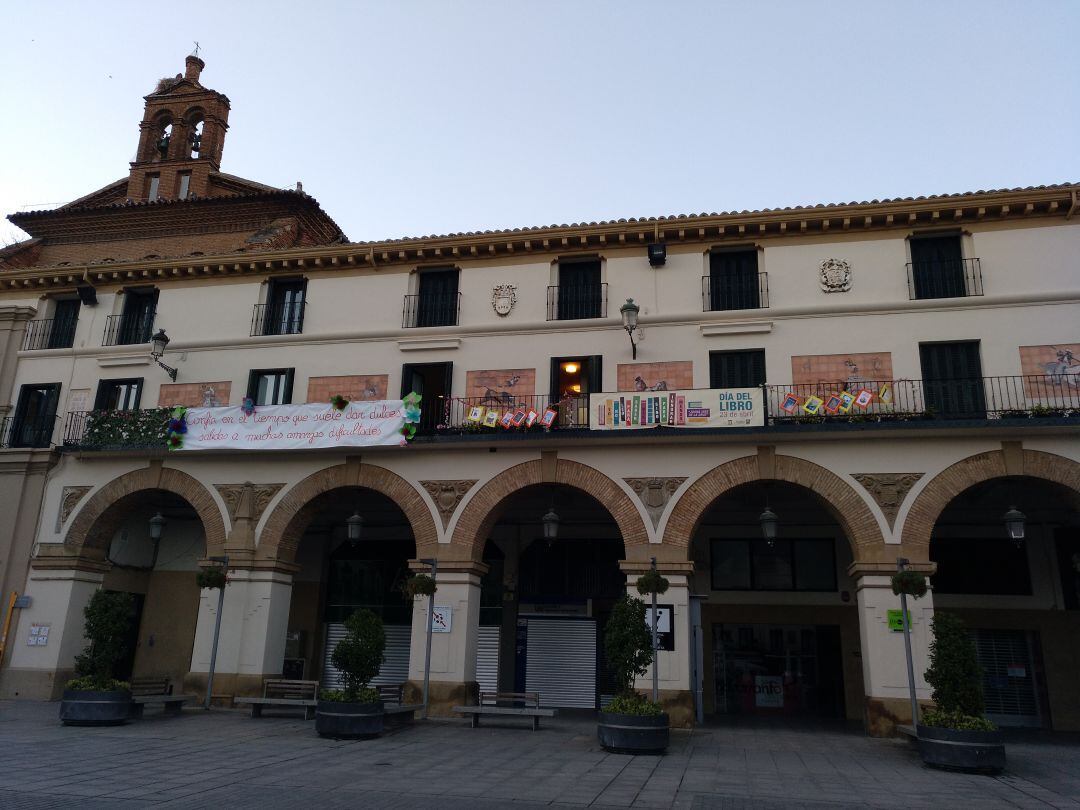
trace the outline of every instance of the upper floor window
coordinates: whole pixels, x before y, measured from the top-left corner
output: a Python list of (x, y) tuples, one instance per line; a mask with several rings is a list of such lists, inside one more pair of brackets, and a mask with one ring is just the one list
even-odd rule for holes
[(760, 539), (712, 539), (711, 544), (711, 577), (713, 590), (832, 591), (837, 589), (835, 551), (835, 540), (829, 539), (776, 540), (771, 546)]
[(265, 304), (256, 305), (251, 328), (251, 335), (273, 335), (298, 334), (302, 332), (305, 308), (306, 288), (306, 279), (272, 279), (269, 283), (267, 298)]
[(190, 190), (191, 172), (183, 172), (178, 174), (177, 199), (186, 199), (189, 194)]
[(915, 235), (909, 240), (911, 259), (908, 269), (909, 296), (912, 300), (960, 297), (982, 294), (981, 268), (978, 258), (963, 258), (962, 235), (958, 233)]
[(950, 342), (924, 343), (919, 345), (923, 380), (922, 384), (926, 410), (943, 416), (977, 418), (986, 418), (986, 398), (981, 366), (979, 341)]
[(155, 201), (158, 199), (160, 190), (160, 176), (157, 174), (152, 174), (147, 176), (147, 181), (146, 196), (148, 201)]
[(406, 296), (403, 314), (403, 327), (432, 327), (457, 325), (459, 312), (459, 271), (456, 267), (419, 270), (416, 294)]
[(28, 325), (23, 344), (23, 350), (41, 349), (71, 348), (74, 342), (74, 338), (81, 301), (77, 298), (70, 299), (56, 299), (51, 302), (52, 306), (51, 317), (45, 319), (32, 321)]
[(727, 388), (746, 388), (762, 386), (765, 382), (765, 351), (761, 349), (751, 350), (710, 352), (710, 387), (722, 389)]
[(255, 405), (274, 405), (291, 404), (294, 373), (294, 368), (283, 369), (259, 369), (250, 371), (247, 394), (253, 401)]
[(14, 416), (0, 421), (4, 430), (0, 430), (0, 446), (15, 447), (46, 447), (50, 445), (54, 428), (61, 384), (56, 383), (21, 385)]
[(116, 379), (100, 380), (95, 401), (95, 410), (109, 410), (124, 411), (137, 410), (140, 404), (143, 382), (143, 378), (129, 378), (125, 379)]
[(158, 298), (158, 290), (151, 288), (135, 288), (124, 291), (124, 301), (121, 314), (108, 317), (103, 345), (128, 345), (148, 342), (152, 334)]
[(767, 274), (758, 270), (758, 249), (751, 247), (734, 249), (716, 249), (709, 253), (709, 275), (703, 278), (703, 311), (713, 311), (753, 309), (768, 306)]
[(601, 260), (596, 258), (560, 260), (558, 264), (558, 284), (548, 288), (548, 320), (563, 320), (607, 317), (607, 285), (602, 282)]

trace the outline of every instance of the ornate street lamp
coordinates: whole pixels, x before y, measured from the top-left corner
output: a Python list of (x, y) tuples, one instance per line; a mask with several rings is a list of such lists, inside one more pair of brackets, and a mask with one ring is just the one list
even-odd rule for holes
[(779, 522), (779, 516), (767, 505), (759, 517), (759, 522), (765, 539), (769, 547), (772, 548), (776, 539)]
[(149, 526), (150, 538), (155, 541), (160, 540), (162, 536), (164, 527), (167, 525), (167, 520), (158, 512), (149, 520)]
[(554, 510), (553, 503), (547, 512), (541, 517), (544, 537), (549, 547), (552, 545), (557, 538), (559, 529), (560, 518)]
[(164, 330), (160, 328), (151, 338), (151, 354), (156, 363), (164, 370), (175, 383), (177, 376), (177, 369), (164, 364), (160, 359), (163, 355), (170, 341)]
[(638, 325), (638, 315), (640, 311), (640, 307), (635, 303), (632, 298), (628, 298), (625, 304), (619, 309), (622, 317), (623, 327), (627, 332), (631, 342), (632, 348), (632, 357), (636, 360), (636, 343), (634, 340), (633, 334)]
[(354, 514), (346, 520), (347, 536), (350, 543), (354, 545), (358, 543), (362, 536), (364, 522), (362, 517), (358, 514), (358, 510), (354, 510)]
[(1010, 506), (1007, 512), (1003, 515), (1003, 519), (1008, 536), (1019, 549), (1025, 537), (1025, 527), (1026, 515), (1018, 510), (1015, 506)]

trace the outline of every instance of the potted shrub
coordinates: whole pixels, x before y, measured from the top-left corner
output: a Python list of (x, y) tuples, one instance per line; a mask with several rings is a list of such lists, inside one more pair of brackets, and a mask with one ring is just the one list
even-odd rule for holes
[(615, 605), (605, 628), (604, 646), (608, 664), (614, 674), (618, 690), (617, 695), (599, 715), (598, 740), (606, 750), (622, 753), (662, 752), (667, 748), (670, 736), (669, 717), (658, 705), (632, 689), (635, 678), (646, 673), (653, 658), (651, 635), (646, 619), (644, 602), (625, 594)]
[(344, 687), (340, 690), (322, 690), (316, 709), (316, 730), (319, 735), (337, 738), (377, 736), (383, 729), (383, 705), (377, 690), (368, 685), (377, 674), (384, 660), (385, 636), (382, 620), (369, 610), (361, 609), (352, 614), (346, 621), (346, 635), (337, 645), (332, 654), (332, 662), (340, 672)]
[(978, 663), (974, 641), (959, 618), (951, 614), (937, 612), (932, 621), (933, 640), (929, 650), (930, 667), (926, 672), (926, 679), (933, 689), (932, 697), (935, 707), (925, 712), (917, 729), (919, 750), (924, 762), (931, 766), (975, 772), (998, 772), (1005, 767), (1005, 752), (1001, 734), (992, 723), (983, 716), (984, 706), (981, 668)]
[(85, 625), (84, 635), (88, 642), (87, 648), (75, 658), (75, 678), (67, 682), (60, 707), (60, 718), (64, 725), (91, 726), (118, 725), (127, 721), (131, 710), (131, 696), (128, 683), (114, 679), (115, 664), (124, 658), (133, 614), (133, 603), (130, 594), (97, 590), (84, 609)]

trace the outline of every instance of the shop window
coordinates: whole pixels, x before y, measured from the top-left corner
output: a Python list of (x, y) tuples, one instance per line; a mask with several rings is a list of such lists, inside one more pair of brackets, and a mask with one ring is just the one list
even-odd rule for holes
[(250, 371), (247, 396), (251, 398), (255, 405), (279, 405), (291, 403), (294, 369), (262, 369)]
[(944, 594), (1028, 595), (1032, 593), (1031, 581), (1026, 544), (1017, 546), (1007, 538), (934, 537), (930, 547), (930, 559), (938, 564), (937, 572), (931, 577), (933, 591)]
[(776, 540), (772, 546), (759, 539), (713, 539), (711, 545), (712, 590), (822, 591), (835, 591), (837, 587), (834, 539)]
[(95, 410), (107, 410), (124, 411), (137, 410), (140, 404), (143, 378), (130, 378), (126, 379), (116, 379), (100, 380), (95, 401)]
[(766, 383), (765, 370), (765, 352), (762, 348), (755, 350), (729, 351), (710, 352), (710, 387), (716, 389), (757, 387)]

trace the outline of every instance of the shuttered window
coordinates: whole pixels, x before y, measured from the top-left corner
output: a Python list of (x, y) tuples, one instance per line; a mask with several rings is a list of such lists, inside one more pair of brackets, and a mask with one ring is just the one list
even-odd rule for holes
[(710, 352), (710, 388), (739, 388), (756, 387), (765, 384), (765, 351), (762, 349), (725, 352)]
[(920, 354), (926, 408), (935, 413), (956, 417), (985, 418), (985, 403), (981, 364), (979, 354), (979, 340), (957, 342), (920, 344)]

